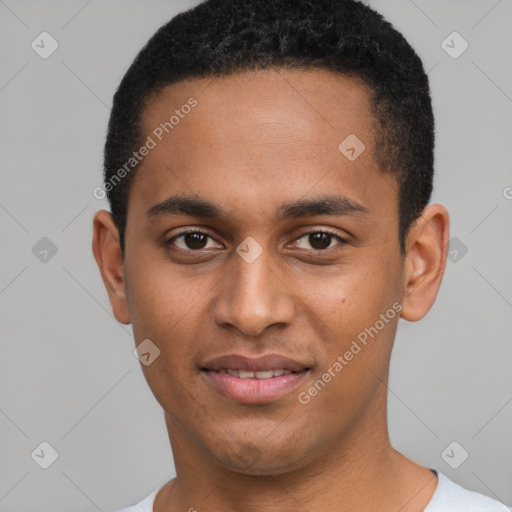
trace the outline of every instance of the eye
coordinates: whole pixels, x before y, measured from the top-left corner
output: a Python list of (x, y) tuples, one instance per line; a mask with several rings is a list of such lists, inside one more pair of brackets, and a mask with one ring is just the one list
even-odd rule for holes
[(307, 250), (311, 250), (311, 249), (320, 251), (332, 248), (331, 243), (334, 241), (338, 241), (339, 245), (347, 244), (347, 240), (338, 235), (336, 235), (327, 231), (314, 231), (307, 233), (295, 240), (298, 246)]
[(173, 245), (182, 250), (189, 251), (199, 251), (217, 247), (218, 245), (208, 233), (197, 229), (183, 232), (166, 241), (166, 245)]

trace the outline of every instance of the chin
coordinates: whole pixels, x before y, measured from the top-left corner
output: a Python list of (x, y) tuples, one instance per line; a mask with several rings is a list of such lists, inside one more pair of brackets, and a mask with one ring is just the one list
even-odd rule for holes
[(293, 447), (289, 446), (285, 447), (281, 450), (274, 446), (268, 446), (260, 445), (250, 442), (241, 445), (239, 451), (233, 452), (233, 446), (230, 446), (229, 453), (212, 453), (218, 462), (225, 467), (240, 474), (253, 475), (275, 475), (289, 472), (304, 465), (304, 457), (299, 455), (302, 451), (298, 446)]

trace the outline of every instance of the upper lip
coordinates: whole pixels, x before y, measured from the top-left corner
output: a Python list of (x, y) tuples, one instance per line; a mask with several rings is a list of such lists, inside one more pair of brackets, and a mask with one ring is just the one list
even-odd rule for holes
[(207, 361), (201, 368), (208, 370), (213, 370), (228, 369), (250, 371), (259, 371), (279, 369), (287, 369), (296, 372), (309, 368), (307, 365), (287, 357), (277, 354), (269, 354), (258, 357), (250, 357), (237, 354), (230, 354), (216, 357)]

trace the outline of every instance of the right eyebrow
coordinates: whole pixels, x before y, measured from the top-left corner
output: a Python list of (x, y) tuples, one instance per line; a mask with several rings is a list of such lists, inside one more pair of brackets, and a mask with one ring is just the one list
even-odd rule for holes
[(147, 217), (152, 218), (163, 215), (186, 215), (196, 217), (216, 218), (219, 217), (228, 217), (228, 212), (220, 208), (210, 201), (183, 195), (170, 196), (170, 197), (148, 209), (146, 213)]

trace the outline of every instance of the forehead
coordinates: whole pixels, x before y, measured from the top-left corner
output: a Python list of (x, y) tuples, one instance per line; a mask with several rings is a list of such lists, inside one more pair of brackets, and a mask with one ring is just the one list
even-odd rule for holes
[(141, 119), (143, 142), (151, 138), (155, 145), (142, 162), (132, 186), (145, 203), (161, 201), (172, 192), (186, 192), (226, 202), (231, 198), (240, 205), (241, 199), (256, 206), (261, 205), (264, 193), (267, 205), (273, 196), (278, 204), (285, 197), (290, 200), (306, 195), (310, 191), (321, 193), (341, 187), (339, 192), (362, 204), (369, 201), (371, 182), (387, 181), (387, 194), (394, 203), (395, 185), (379, 171), (374, 156), (374, 118), (370, 110), (371, 92), (360, 79), (317, 69), (271, 69), (239, 73), (221, 77), (188, 80), (165, 87), (147, 101)]
[[(372, 91), (359, 79), (321, 69), (272, 69), (236, 73), (226, 76), (188, 80), (167, 86), (160, 90), (147, 101), (141, 117), (143, 132), (150, 133), (160, 121), (169, 120), (174, 111), (182, 108), (192, 96), (197, 100), (199, 108), (193, 110), (196, 127), (210, 130), (208, 140), (215, 141), (217, 137), (237, 135), (237, 142), (242, 140), (275, 143), (296, 139), (298, 143), (306, 140), (312, 144), (320, 145), (328, 131), (338, 139), (348, 129), (366, 135), (371, 131), (374, 120), (369, 107)], [(173, 138), (180, 139), (180, 132), (186, 136), (186, 128), (173, 131)], [(238, 129), (252, 127), (251, 134)]]

